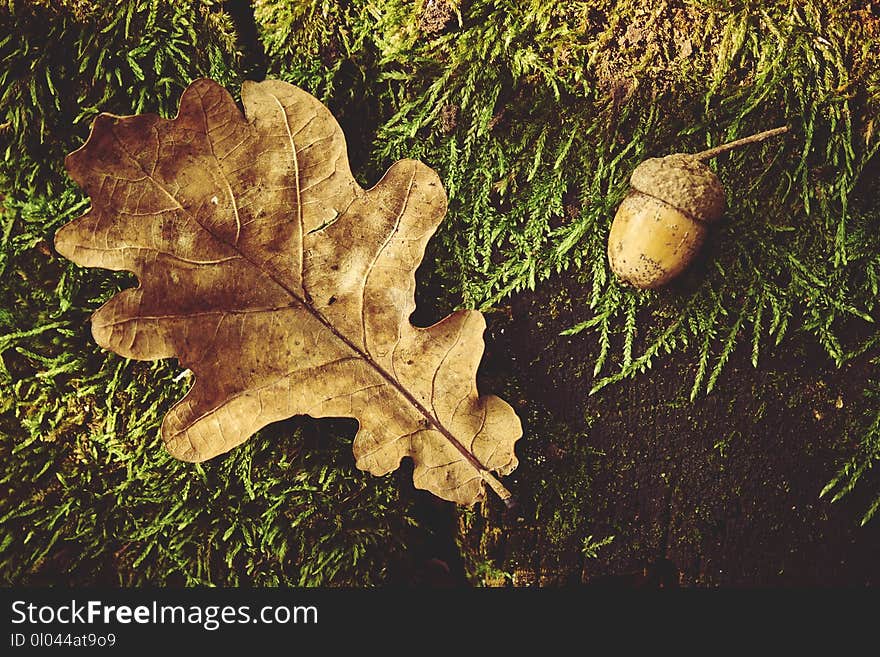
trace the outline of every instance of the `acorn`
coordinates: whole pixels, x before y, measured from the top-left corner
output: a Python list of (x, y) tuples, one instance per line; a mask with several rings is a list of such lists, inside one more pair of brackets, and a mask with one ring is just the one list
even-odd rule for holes
[(743, 145), (760, 141), (788, 131), (787, 125), (694, 154), (678, 153), (659, 158), (650, 158), (638, 165), (631, 175), (629, 192), (619, 207), (612, 223), (608, 244), (608, 253), (611, 269), (622, 280), (638, 288), (645, 289), (661, 287), (678, 275), (691, 263), (702, 245), (711, 224), (721, 217), (725, 208), (725, 191), (718, 177), (706, 164), (709, 159)]

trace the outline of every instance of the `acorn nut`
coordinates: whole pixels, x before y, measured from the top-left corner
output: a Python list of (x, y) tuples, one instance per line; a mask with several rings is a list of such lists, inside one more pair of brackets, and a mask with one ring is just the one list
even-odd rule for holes
[(612, 223), (608, 244), (608, 254), (611, 268), (618, 277), (636, 287), (644, 289), (662, 287), (679, 274), (691, 263), (704, 241), (710, 225), (722, 216), (725, 206), (725, 191), (718, 177), (704, 162), (708, 159), (744, 144), (759, 141), (787, 130), (785, 126), (695, 154), (680, 153), (646, 160), (636, 167), (630, 178), (631, 189), (619, 207)]

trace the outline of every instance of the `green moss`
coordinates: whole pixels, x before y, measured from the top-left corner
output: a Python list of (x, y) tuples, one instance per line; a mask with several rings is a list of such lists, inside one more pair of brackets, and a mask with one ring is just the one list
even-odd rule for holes
[(177, 2), (135, 0), (115, 3), (74, 0), (51, 1), (9, 0), (0, 7), (0, 87), (0, 114), (4, 129), (0, 135), (3, 158), (0, 169), (8, 190), (57, 193), (67, 184), (63, 171), (64, 156), (84, 141), (92, 120), (101, 111), (127, 115), (148, 111), (175, 114), (179, 95), (191, 79), (206, 75), (228, 85), (237, 81), (235, 39), (230, 19), (218, 8), (219, 3), (184, 0)]
[[(837, 502), (852, 491), (863, 478), (867, 479), (869, 473), (880, 457), (880, 407), (877, 402), (880, 401), (880, 383), (872, 378), (865, 389), (863, 399), (854, 401), (861, 412), (853, 414), (853, 418), (846, 428), (845, 436), (858, 444), (850, 456), (845, 459), (837, 472), (821, 491), (821, 496), (831, 495), (831, 500)], [(862, 525), (870, 521), (880, 507), (880, 495), (874, 495), (861, 518)], [(842, 407), (842, 400), (839, 396), (834, 405)]]

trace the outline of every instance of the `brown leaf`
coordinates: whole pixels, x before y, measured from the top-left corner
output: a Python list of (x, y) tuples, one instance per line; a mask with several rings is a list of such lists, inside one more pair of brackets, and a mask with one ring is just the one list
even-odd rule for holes
[(484, 319), (478, 311), (459, 311), (428, 328), (413, 327), (408, 319), (414, 308), (415, 270), (446, 209), (446, 196), (436, 173), (418, 161), (406, 160), (394, 164), (375, 187), (365, 192), (350, 174), (344, 137), (335, 119), (319, 101), (295, 86), (278, 81), (243, 84), (244, 118), (230, 95), (212, 80), (193, 81), (182, 96), (178, 116), (171, 121), (152, 115), (96, 117), (89, 140), (65, 160), (71, 176), (92, 198), (90, 211), (57, 231), (56, 250), (80, 265), (135, 272), (141, 285), (116, 295), (92, 316), (92, 332), (98, 344), (123, 356), (143, 360), (175, 357), (196, 375), (192, 390), (163, 418), (162, 435), (171, 454), (188, 461), (203, 461), (234, 448), (267, 424), (298, 414), (353, 417), (360, 422), (353, 448), (358, 467), (380, 476), (397, 468), (403, 456), (414, 458), (414, 484), (446, 499), (469, 505), (482, 497), (486, 481), (504, 498), (510, 495), (491, 473), (507, 474), (517, 466), (513, 443), (521, 436), (520, 422), (510, 405), (495, 396), (479, 396), (475, 379), (483, 348)]

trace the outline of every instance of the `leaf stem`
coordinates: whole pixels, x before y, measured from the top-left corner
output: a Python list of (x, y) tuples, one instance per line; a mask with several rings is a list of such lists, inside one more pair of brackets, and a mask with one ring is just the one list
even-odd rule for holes
[(729, 151), (745, 145), (762, 141), (771, 137), (786, 133), (789, 129), (789, 125), (785, 125), (742, 138), (693, 154), (692, 157), (702, 161), (706, 161)]
[(490, 472), (484, 468), (479, 468), (480, 475), (487, 484), (501, 499), (509, 508), (513, 503), (512, 495), (508, 489)]

